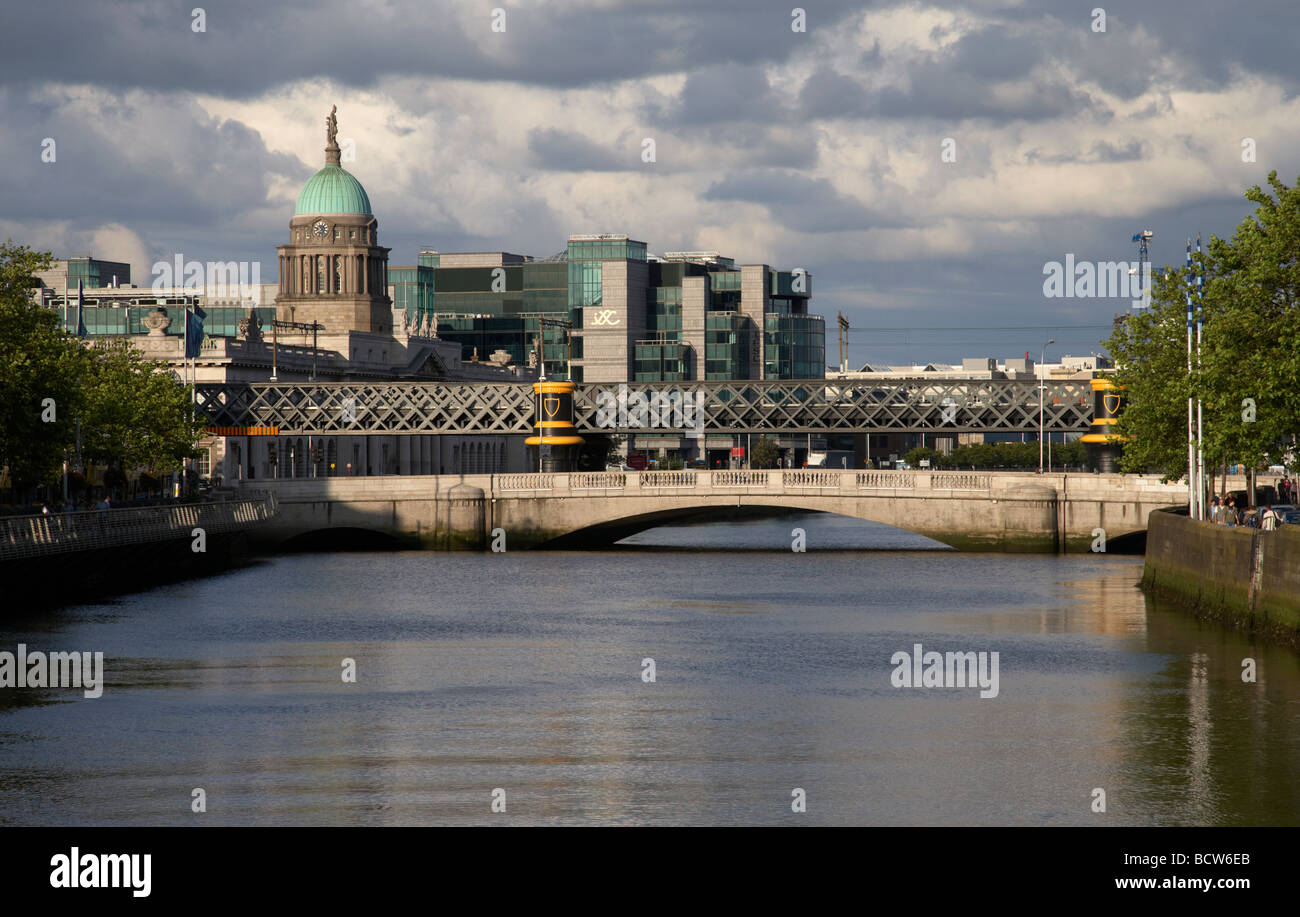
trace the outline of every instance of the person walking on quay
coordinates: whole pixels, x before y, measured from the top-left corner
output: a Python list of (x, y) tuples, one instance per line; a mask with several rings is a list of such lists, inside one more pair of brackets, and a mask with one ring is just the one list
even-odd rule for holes
[(1232, 527), (1238, 525), (1238, 516), (1234, 497), (1228, 496), (1225, 502), (1222, 510), (1223, 522), (1226, 526)]
[(1219, 499), (1216, 495), (1211, 501), (1209, 516), (1209, 520), (1214, 524), (1222, 524), (1222, 518), (1221, 520), (1222, 510)]
[(1273, 509), (1271, 505), (1265, 508), (1260, 520), (1260, 528), (1264, 531), (1275, 531), (1277, 527), (1279, 520), (1278, 514)]

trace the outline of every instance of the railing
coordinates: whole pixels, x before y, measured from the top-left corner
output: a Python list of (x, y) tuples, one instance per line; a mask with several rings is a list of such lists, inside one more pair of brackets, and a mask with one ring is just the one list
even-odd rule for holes
[(200, 528), (208, 535), (239, 530), (267, 521), (277, 513), (275, 496), (268, 493), (253, 499), (216, 503), (184, 504), (0, 518), (0, 561), (160, 541), (178, 537), (189, 537), (193, 529)]
[(955, 473), (937, 473), (932, 475), (931, 482), (931, 489), (954, 490), (987, 491), (991, 486), (991, 480), (989, 475), (983, 474)]
[(644, 488), (676, 488), (687, 487), (692, 488), (696, 487), (699, 480), (698, 472), (678, 471), (640, 472), (638, 484)]
[(547, 490), (553, 489), (553, 474), (533, 473), (531, 474), (508, 474), (499, 476), (497, 489), (503, 491), (524, 491)]
[(731, 487), (764, 487), (768, 485), (768, 473), (764, 471), (720, 471), (712, 473), (712, 486)]
[(911, 489), (916, 487), (916, 477), (914, 473), (894, 471), (869, 471), (856, 473), (856, 486), (860, 489)]
[(614, 490), (623, 489), (625, 485), (625, 475), (620, 472), (583, 472), (570, 474), (569, 485), (571, 489), (585, 489)]
[(840, 472), (799, 470), (801, 471), (787, 471), (782, 473), (782, 483), (783, 487), (808, 488), (838, 488), (841, 479)]

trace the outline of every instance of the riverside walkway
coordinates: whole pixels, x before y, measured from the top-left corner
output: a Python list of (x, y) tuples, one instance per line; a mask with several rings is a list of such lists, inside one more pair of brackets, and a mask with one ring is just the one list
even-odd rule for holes
[(191, 536), (196, 528), (209, 535), (240, 531), (271, 520), (277, 511), (275, 494), (265, 494), (227, 502), (184, 504), (58, 513), (0, 518), (0, 562), (41, 558), (59, 554), (150, 543)]

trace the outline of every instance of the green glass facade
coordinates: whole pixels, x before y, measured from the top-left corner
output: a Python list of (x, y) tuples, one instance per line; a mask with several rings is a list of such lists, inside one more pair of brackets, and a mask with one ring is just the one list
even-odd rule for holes
[[(568, 320), (568, 266), (563, 261), (509, 263), (493, 267), (444, 267), (439, 253), (422, 252), (416, 267), (390, 268), (396, 305), (406, 310), (411, 329), (461, 344), (463, 359), (470, 360), (475, 353), (485, 362), (495, 350), (505, 350), (516, 364), (525, 365), (536, 346), (541, 317)], [(547, 378), (567, 380), (570, 347), (564, 327), (545, 328), (544, 349)], [(581, 342), (574, 340), (576, 352)]]
[(750, 321), (747, 316), (733, 312), (712, 311), (706, 315), (705, 336), (706, 346), (704, 373), (705, 380), (727, 380), (748, 378), (748, 356), (751, 345)]
[(405, 311), (409, 328), (414, 331), (427, 327), (431, 321), (434, 311), (435, 267), (419, 265), (413, 267), (389, 268), (389, 281), (393, 288), (394, 306)]
[(129, 264), (82, 257), (67, 259), (68, 292), (75, 292), (80, 284), (85, 289), (90, 289), (112, 286), (115, 277), (121, 286), (129, 286), (131, 281)]
[[(142, 321), (151, 311), (162, 310), (173, 319), (164, 334), (180, 338), (184, 332), (184, 305), (175, 299), (156, 304), (123, 306), (95, 305), (84, 305), (82, 309), (82, 322), (88, 336), (107, 335), (135, 335), (150, 333)], [(248, 316), (249, 309), (245, 307), (203, 306), (202, 311), (205, 338), (238, 336), (239, 322)], [(77, 310), (74, 297), (66, 312), (61, 305), (56, 309), (63, 326), (69, 333), (77, 334)], [(252, 309), (269, 333), (270, 323), (275, 317), (274, 307)]]
[(682, 381), (687, 379), (687, 347), (679, 341), (667, 340), (647, 340), (637, 342), (635, 346), (634, 361), (634, 381)]
[(764, 318), (764, 376), (769, 379), (802, 379), (823, 378), (825, 371), (825, 326), (822, 316), (768, 312)]

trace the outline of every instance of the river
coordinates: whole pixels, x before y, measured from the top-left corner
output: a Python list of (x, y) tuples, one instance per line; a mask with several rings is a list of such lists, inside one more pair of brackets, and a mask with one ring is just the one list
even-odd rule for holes
[[(806, 514), (781, 518), (656, 529), (605, 552), (341, 553), (276, 556), (221, 575), (38, 616), (10, 612), (0, 650), (103, 651), (107, 685), (98, 699), (71, 689), (0, 689), (0, 824), (80, 825), (615, 824), (1168, 825), (1300, 825), (1300, 657), (1144, 598), (1139, 557), (964, 554), (890, 528), (833, 516)], [(897, 687), (893, 654), (923, 651), (998, 653), (997, 695), (961, 687)], [(790, 551), (795, 528), (804, 530), (807, 552)], [(192, 812), (194, 789), (202, 788), (207, 812)], [(1255, 659), (1255, 682), (1241, 679), (1246, 658)], [(355, 661), (356, 683), (343, 681), (344, 660)]]

